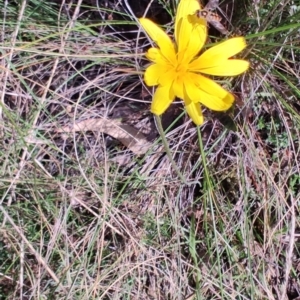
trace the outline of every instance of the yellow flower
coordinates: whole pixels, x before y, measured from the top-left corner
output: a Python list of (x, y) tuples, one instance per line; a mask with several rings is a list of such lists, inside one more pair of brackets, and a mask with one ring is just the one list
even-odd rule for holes
[(187, 112), (195, 124), (199, 125), (203, 123), (203, 117), (200, 103), (213, 110), (218, 111), (224, 111), (230, 108), (234, 100), (234, 96), (212, 80), (198, 73), (220, 76), (234, 76), (242, 73), (248, 69), (249, 64), (246, 60), (229, 59), (247, 47), (243, 37), (237, 37), (229, 39), (209, 49), (199, 56), (197, 56), (206, 41), (207, 35), (207, 25), (205, 20), (197, 18), (195, 13), (200, 7), (198, 0), (181, 0), (179, 4), (175, 21), (175, 44), (170, 38), (162, 29), (150, 20), (145, 18), (141, 18), (140, 22), (143, 28), (155, 43), (157, 44), (158, 48), (150, 48), (147, 52), (146, 57), (153, 62), (146, 70), (144, 76), (144, 80), (148, 86), (158, 86), (154, 94), (150, 112), (160, 116), (170, 105), (176, 96), (183, 99)]

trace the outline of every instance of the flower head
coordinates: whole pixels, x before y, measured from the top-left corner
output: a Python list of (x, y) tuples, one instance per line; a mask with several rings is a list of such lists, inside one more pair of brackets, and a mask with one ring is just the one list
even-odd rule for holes
[(187, 112), (195, 124), (199, 125), (203, 123), (203, 117), (200, 103), (215, 111), (224, 111), (230, 108), (234, 100), (234, 96), (212, 80), (199, 73), (220, 76), (234, 76), (242, 73), (248, 69), (249, 64), (246, 60), (229, 59), (247, 47), (243, 37), (237, 37), (229, 39), (209, 49), (199, 56), (198, 55), (207, 38), (207, 25), (205, 20), (196, 17), (195, 12), (201, 8), (198, 0), (181, 0), (178, 7), (175, 22), (175, 44), (170, 38), (162, 29), (150, 20), (145, 18), (141, 18), (140, 22), (143, 28), (155, 43), (157, 44), (158, 48), (153, 47), (148, 50), (146, 56), (153, 63), (145, 70), (144, 79), (148, 86), (158, 86), (154, 94), (150, 112), (160, 116), (169, 106), (176, 97), (183, 99)]

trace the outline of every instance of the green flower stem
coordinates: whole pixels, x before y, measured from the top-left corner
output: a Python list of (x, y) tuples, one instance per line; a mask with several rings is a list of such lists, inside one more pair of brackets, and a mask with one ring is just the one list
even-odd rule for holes
[(197, 181), (188, 182), (184, 176), (180, 171), (175, 162), (172, 156), (165, 134), (163, 127), (162, 128), (161, 116), (159, 116), (155, 115), (156, 122), (161, 139), (165, 149), (167, 155), (170, 161), (172, 166), (180, 179), (182, 182), (183, 183), (187, 185), (197, 184), (199, 182)]

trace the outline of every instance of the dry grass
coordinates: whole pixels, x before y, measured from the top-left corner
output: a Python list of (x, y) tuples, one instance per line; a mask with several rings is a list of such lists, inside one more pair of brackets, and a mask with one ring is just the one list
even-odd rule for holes
[[(0, 154), (0, 299), (282, 299), (295, 299), (300, 296), (299, 204), (300, 194), (300, 106), (299, 102), (300, 38), (298, 21), (300, 8), (291, 1), (255, 1), (256, 5), (241, 2), (235, 7), (223, 4), (222, 8), (230, 18), (235, 34), (246, 34), (249, 46), (244, 56), (251, 61), (251, 70), (244, 76), (224, 82), (240, 99), (233, 110), (225, 114), (205, 113), (207, 121), (199, 130), (186, 118), (181, 105), (174, 104), (162, 118), (175, 162), (188, 180), (199, 183), (188, 186), (180, 182), (161, 146), (149, 108), (152, 93), (142, 82), (141, 73), (146, 63), (141, 57), (150, 44), (140, 33), (126, 1), (101, 7), (87, 1), (78, 1), (71, 6), (34, 0), (17, 3), (13, 1), (0, 3), (3, 12), (1, 55)], [(139, 130), (151, 145), (145, 155), (137, 155), (118, 140), (98, 128), (78, 131), (72, 130), (76, 124), (104, 118), (121, 122)], [(165, 24), (172, 19), (174, 4), (140, 1), (134, 12), (141, 17), (149, 3), (149, 16)]]

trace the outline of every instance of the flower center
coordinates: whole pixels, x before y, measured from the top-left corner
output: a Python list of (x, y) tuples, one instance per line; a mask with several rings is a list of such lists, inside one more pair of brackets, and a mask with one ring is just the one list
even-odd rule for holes
[(177, 56), (177, 61), (175, 66), (174, 67), (174, 71), (176, 72), (177, 76), (181, 76), (180, 77), (185, 75), (188, 67), (188, 64), (183, 63), (181, 59), (180, 61)]

